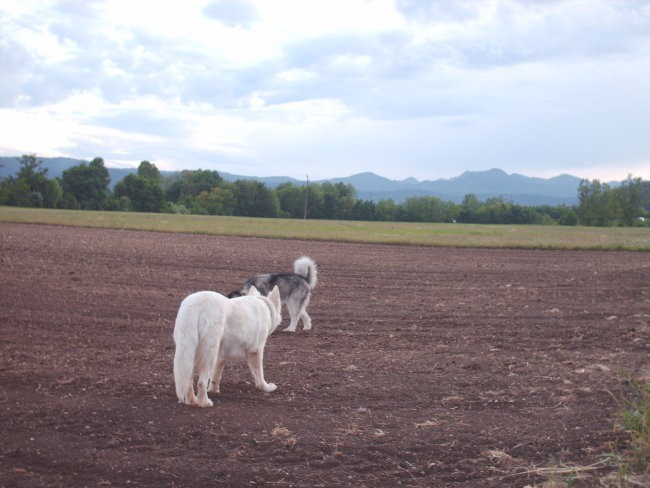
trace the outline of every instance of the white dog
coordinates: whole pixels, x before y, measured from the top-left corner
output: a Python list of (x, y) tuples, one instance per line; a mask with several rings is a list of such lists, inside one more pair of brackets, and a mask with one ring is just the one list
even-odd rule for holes
[[(256, 387), (266, 392), (272, 392), (277, 388), (275, 384), (266, 382), (263, 373), (263, 356), (266, 340), (281, 322), (281, 304), (280, 293), (277, 287), (266, 297), (261, 295), (253, 286), (247, 296), (230, 299), (216, 292), (206, 291), (191, 294), (182, 301), (177, 315), (173, 336), (176, 347), (174, 359), (174, 374), (176, 393), (179, 401), (186, 404), (208, 407), (214, 404), (208, 397), (207, 392), (219, 392), (219, 385), (225, 362), (232, 359), (247, 359), (249, 367), (255, 380)], [(198, 374), (197, 397), (194, 392), (194, 374)]]

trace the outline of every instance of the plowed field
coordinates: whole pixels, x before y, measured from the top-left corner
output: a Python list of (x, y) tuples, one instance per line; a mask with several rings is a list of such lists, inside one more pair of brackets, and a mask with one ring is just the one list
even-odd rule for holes
[[(623, 393), (622, 368), (635, 375), (650, 375), (650, 260), (647, 253), (431, 248), (171, 234), (0, 223), (0, 486), (23, 487), (384, 486), (490, 487), (534, 485), (544, 480), (527, 470), (556, 463), (584, 465), (595, 462), (621, 439), (613, 427), (618, 407), (614, 397)], [(290, 271), (294, 259), (306, 253), (319, 264), (319, 280), (309, 308), (314, 330), (284, 333), (289, 316), (270, 338), (265, 353), (265, 376), (279, 388), (269, 394), (256, 390), (245, 364), (227, 365), (214, 408), (201, 409), (177, 403), (172, 376), (174, 318), (183, 297), (198, 290), (233, 291), (254, 272)]]

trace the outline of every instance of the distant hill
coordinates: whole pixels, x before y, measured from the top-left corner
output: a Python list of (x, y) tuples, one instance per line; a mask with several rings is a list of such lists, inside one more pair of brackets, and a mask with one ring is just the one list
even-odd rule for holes
[[(413, 178), (402, 180), (392, 180), (370, 172), (361, 173), (346, 177), (315, 181), (315, 183), (338, 182), (354, 185), (359, 199), (377, 201), (390, 198), (399, 204), (410, 197), (431, 196), (460, 203), (466, 194), (473, 193), (481, 200), (496, 197), (524, 205), (556, 205), (563, 204), (572, 205), (577, 203), (577, 189), (581, 178), (565, 174), (547, 179), (507, 173), (499, 169), (493, 169), (486, 171), (467, 171), (454, 178), (419, 181)], [(288, 177), (253, 177), (221, 172), (218, 173), (227, 181), (246, 179), (260, 181), (272, 189), (285, 182), (301, 185), (306, 182)], [(64, 170), (83, 161), (69, 158), (41, 158), (48, 171), (48, 176), (52, 178), (61, 176)], [(0, 177), (15, 175), (19, 168), (19, 157), (0, 157)], [(111, 177), (111, 187), (127, 175), (136, 172), (135, 168), (107, 168)], [(162, 171), (163, 177), (174, 173)]]
[(542, 205), (577, 204), (577, 189), (581, 178), (569, 175), (562, 175), (547, 179), (507, 173), (499, 169), (492, 169), (487, 171), (465, 172), (459, 176), (449, 179), (427, 180), (420, 182), (412, 178), (399, 181), (386, 179), (371, 173), (361, 173), (350, 177), (331, 180), (349, 182), (356, 188), (358, 197), (362, 199), (377, 200), (391, 198), (397, 202), (403, 201), (407, 198), (416, 196), (432, 196), (460, 203), (466, 194), (473, 193), (481, 200), (498, 197), (524, 205)]
[(238, 175), (220, 171), (218, 171), (220, 176), (225, 180), (233, 182), (239, 180), (251, 180), (258, 181), (263, 183), (270, 188), (274, 188), (282, 184), (287, 182), (291, 183), (295, 185), (304, 185), (305, 181), (298, 180), (290, 177), (277, 176), (265, 177), (259, 177)]
[[(393, 199), (396, 203), (400, 203), (411, 197), (432, 196), (448, 201), (460, 203), (466, 194), (473, 193), (481, 200), (497, 197), (523, 205), (573, 205), (578, 203), (577, 191), (581, 178), (565, 174), (547, 179), (507, 173), (499, 169), (492, 169), (487, 171), (465, 172), (456, 178), (419, 181), (414, 178), (408, 178), (404, 180), (392, 180), (370, 172), (359, 173), (352, 176), (315, 181), (315, 183), (329, 182), (334, 183), (340, 182), (354, 186), (359, 199), (377, 201), (384, 199)], [(302, 186), (306, 182), (286, 177), (249, 177), (220, 172), (221, 176), (230, 182), (239, 179), (255, 179), (273, 188), (286, 181)]]
[[(70, 167), (77, 165), (83, 162), (89, 163), (87, 161), (70, 158), (37, 158), (43, 161), (43, 166), (48, 169), (47, 178), (52, 178), (61, 177), (64, 171)], [(15, 176), (20, 168), (20, 157), (0, 157), (0, 177)], [(137, 172), (135, 168), (115, 168), (107, 167), (111, 180), (110, 187), (113, 188), (115, 184), (129, 174)]]

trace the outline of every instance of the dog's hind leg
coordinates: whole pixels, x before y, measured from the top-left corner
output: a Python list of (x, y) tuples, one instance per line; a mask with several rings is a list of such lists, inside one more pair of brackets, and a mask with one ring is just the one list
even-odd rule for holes
[(199, 376), (197, 386), (197, 405), (201, 407), (213, 407), (213, 402), (209, 398), (207, 394), (207, 388), (210, 383), (210, 366), (208, 366), (199, 372)]
[(179, 339), (174, 358), (174, 377), (177, 395), (180, 402), (189, 405), (193, 405), (197, 403), (193, 385), (194, 381), (194, 352), (189, 350), (186, 343), (181, 339)]
[(201, 407), (209, 407), (213, 406), (213, 402), (208, 397), (207, 391), (211, 384), (211, 378), (217, 362), (219, 344), (206, 344), (202, 349), (197, 370), (198, 374), (197, 391), (197, 405)]
[(306, 309), (309, 304), (310, 300), (310, 295), (307, 295), (303, 301), (300, 307), (299, 315), (302, 320), (303, 324), (303, 330), (310, 330), (312, 326), (311, 323), (311, 319), (307, 313)]
[(225, 360), (222, 358), (218, 358), (215, 364), (213, 375), (211, 379), (211, 383), (208, 392), (219, 393), (220, 391), (220, 383), (222, 376), (223, 371), (225, 364)]
[(290, 317), (290, 323), (288, 327), (283, 330), (289, 332), (293, 332), (296, 330), (299, 317), (299, 310), (295, 303), (291, 301), (286, 302), (287, 307)]
[(265, 382), (263, 370), (263, 349), (250, 351), (248, 354), (248, 364), (255, 381), (256, 387), (268, 393), (275, 391), (278, 387), (274, 384)]
[(196, 405), (199, 403), (195, 394), (193, 384), (188, 390), (185, 403), (188, 405)]
[(310, 330), (312, 327), (311, 323), (311, 319), (305, 310), (303, 310), (301, 314), (301, 318), (303, 322), (303, 326), (304, 330)]
[(303, 321), (303, 326), (304, 330), (311, 330), (311, 320), (306, 311), (307, 305), (308, 307), (310, 297), (308, 295), (303, 297), (302, 301), (298, 304), (294, 301), (287, 301), (287, 308), (291, 317), (291, 321), (288, 327), (284, 331), (294, 332), (300, 319)]
[(197, 399), (195, 395), (193, 384), (193, 380), (194, 378), (192, 375), (192, 382), (188, 388), (184, 393), (181, 400), (178, 402), (183, 403), (187, 405), (197, 405), (198, 403)]

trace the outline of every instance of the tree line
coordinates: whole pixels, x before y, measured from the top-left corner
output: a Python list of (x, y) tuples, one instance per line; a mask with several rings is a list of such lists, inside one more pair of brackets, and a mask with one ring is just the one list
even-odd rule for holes
[(127, 175), (110, 190), (110, 176), (101, 157), (67, 168), (59, 178), (49, 179), (42, 162), (33, 154), (22, 155), (17, 175), (0, 179), (0, 205), (91, 210), (110, 210), (191, 214), (374, 221), (451, 222), (497, 224), (545, 224), (611, 226), (648, 225), (645, 217), (650, 214), (650, 182), (629, 176), (621, 185), (614, 188), (597, 180), (582, 180), (578, 189), (578, 206), (523, 206), (496, 197), (482, 201), (472, 194), (466, 195), (460, 204), (429, 196), (409, 198), (399, 204), (390, 199), (375, 202), (357, 199), (355, 188), (350, 184), (325, 182), (316, 184), (296, 185), (288, 182), (271, 189), (262, 182), (244, 179), (231, 182), (224, 180), (216, 170), (184, 170), (163, 178), (155, 164), (142, 160), (135, 173)]

